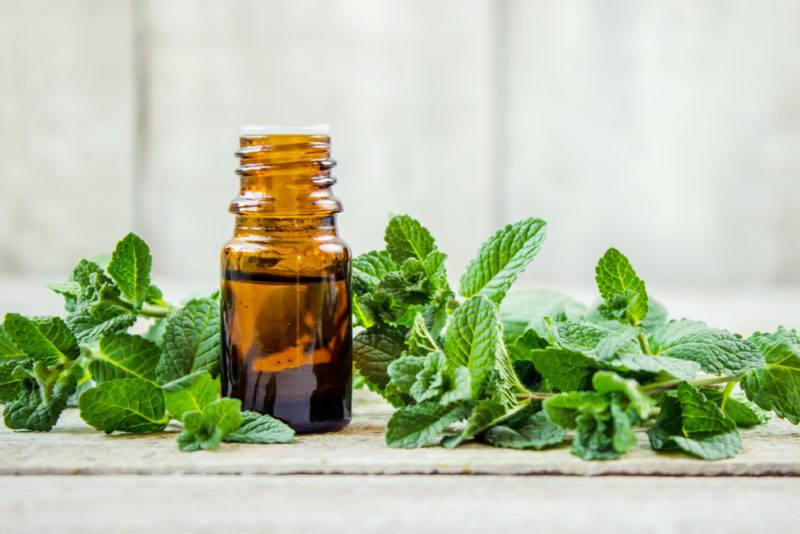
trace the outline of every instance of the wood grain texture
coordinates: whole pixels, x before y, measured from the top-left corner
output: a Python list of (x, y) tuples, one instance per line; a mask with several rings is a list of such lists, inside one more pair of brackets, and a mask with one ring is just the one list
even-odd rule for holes
[[(800, 487), (795, 479), (777, 478), (711, 479), (610, 477), (589, 479), (573, 477), (493, 477), (444, 476), (410, 477), (297, 476), (277, 477), (200, 475), (190, 477), (136, 476), (90, 477), (0, 477), (0, 508), (5, 532), (61, 532), (65, 533), (144, 532), (311, 532), (318, 533), (404, 532), (437, 533), (453, 531), (468, 533), (540, 531), (569, 534), (590, 532), (707, 533), (710, 527), (726, 534), (765, 532), (777, 534), (797, 531), (794, 507), (800, 498)], [(75, 511), (88, 509), (92, 511), (86, 515)]]

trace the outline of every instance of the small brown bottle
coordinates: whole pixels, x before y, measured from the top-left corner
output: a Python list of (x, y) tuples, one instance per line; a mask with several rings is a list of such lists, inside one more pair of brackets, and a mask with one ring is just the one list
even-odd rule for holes
[(336, 163), (330, 156), (330, 139), (328, 126), (285, 128), (255, 125), (243, 127), (237, 156), (242, 160), (237, 172), (241, 178), (240, 194), (230, 204), (230, 212), (237, 216), (233, 238), (224, 245), (221, 255), (222, 276), (221, 297), (223, 351), (222, 362), (222, 394), (242, 400), (242, 409), (266, 413), (279, 418), (299, 432), (335, 431), (347, 426), (351, 412), (352, 350), (350, 284), (351, 253), (347, 245), (338, 235), (335, 215), (343, 209), (330, 188), (337, 181), (330, 173)]

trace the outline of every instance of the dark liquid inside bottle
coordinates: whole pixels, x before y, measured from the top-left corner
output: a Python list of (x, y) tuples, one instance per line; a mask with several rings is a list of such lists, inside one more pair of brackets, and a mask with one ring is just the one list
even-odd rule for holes
[(227, 269), (222, 284), (222, 332), (223, 342), (222, 395), (242, 399), (242, 408), (272, 415), (282, 420), (299, 432), (335, 431), (346, 426), (351, 416), (351, 378), (352, 352), (349, 290), (346, 273), (329, 276), (279, 276), (263, 273), (249, 273)]

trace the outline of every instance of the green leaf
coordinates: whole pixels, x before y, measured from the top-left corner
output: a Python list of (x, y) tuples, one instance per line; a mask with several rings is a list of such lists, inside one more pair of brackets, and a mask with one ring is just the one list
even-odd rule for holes
[(780, 325), (775, 332), (770, 333), (756, 332), (750, 337), (750, 341), (756, 345), (762, 351), (772, 345), (779, 343), (784, 343), (790, 346), (796, 352), (800, 353), (800, 334), (794, 329), (788, 329)]
[(62, 359), (75, 359), (81, 354), (75, 337), (61, 318), (57, 317), (30, 319), (15, 313), (10, 313), (5, 316), (4, 330), (9, 339), (30, 358), (51, 365)]
[(0, 325), (0, 361), (16, 361), (18, 360), (27, 359), (27, 355), (15, 345), (5, 332), (3, 325)]
[(185, 413), (182, 422), (184, 426), (184, 430), (178, 435), (177, 440), (180, 451), (189, 452), (199, 450), (209, 450), (218, 448), (222, 441), (222, 430), (206, 419), (205, 415), (200, 412), (193, 411)]
[(23, 383), (24, 377), (20, 373), (16, 372), (17, 368), (20, 364), (17, 360), (0, 360), (0, 402), (8, 402), (17, 398), (23, 391)]
[(749, 399), (761, 408), (768, 411), (774, 411), (779, 417), (787, 419), (794, 424), (800, 424), (800, 351), (796, 350), (788, 342), (762, 337), (758, 337), (754, 339), (767, 363), (764, 367), (748, 369), (739, 383)]
[(281, 421), (266, 414), (261, 414), (250, 411), (246, 411), (242, 413), (242, 425), (224, 438), (225, 442), (233, 442), (259, 444), (288, 443), (292, 442), (296, 431)]
[[(23, 429), (35, 431), (50, 431), (66, 406), (68, 398), (77, 389), (77, 376), (80, 370), (77, 364), (62, 370), (47, 370), (44, 362), (38, 361), (34, 367), (34, 372), (24, 379), (17, 397), (6, 405), (3, 412), (4, 422), (7, 427), (13, 429)], [(21, 370), (19, 366), (15, 371)]]
[(549, 418), (552, 422), (565, 429), (572, 429), (576, 428), (576, 418), (580, 409), (595, 411), (600, 411), (605, 410), (608, 406), (608, 401), (604, 396), (594, 392), (573, 391), (558, 394), (543, 401), (542, 405)]
[(708, 387), (701, 390), (704, 395), (710, 400), (714, 401), (728, 418), (735, 422), (738, 427), (749, 427), (766, 423), (769, 419), (769, 414), (747, 399), (743, 393), (739, 392), (735, 392), (725, 399), (722, 390)]
[(108, 272), (117, 284), (123, 296), (138, 308), (151, 292), (150, 275), (152, 260), (148, 246), (139, 236), (130, 233), (117, 243), (108, 266)]
[(498, 231), (482, 244), (476, 258), (471, 261), (460, 280), (459, 293), (464, 296), (484, 295), (499, 304), (517, 277), (535, 257), (544, 241), (546, 234), (546, 223), (539, 219), (529, 218), (510, 225)]
[(736, 424), (722, 412), (714, 400), (706, 397), (702, 391), (682, 381), (678, 385), (677, 390), (663, 394), (659, 402), (660, 412), (655, 423), (648, 433), (652, 447), (657, 450), (680, 450), (707, 460), (721, 459), (736, 455), (741, 449), (740, 437), (735, 429)]
[(571, 448), (572, 453), (586, 460), (602, 460), (618, 458), (636, 444), (636, 437), (632, 429), (631, 417), (621, 406), (617, 397), (612, 396), (606, 409), (598, 410), (582, 408), (576, 418), (576, 436)]
[(398, 270), (398, 267), (392, 259), (387, 251), (371, 251), (356, 257), (352, 262), (352, 282), (354, 292), (360, 295), (375, 290), (387, 273)]
[(454, 312), (446, 334), (444, 350), (452, 369), (463, 364), (469, 369), (473, 391), (473, 398), (478, 399), (484, 391), (495, 366), (495, 361), (498, 345), (502, 343), (500, 326), (496, 308), (486, 296), (478, 296), (469, 299)]
[(494, 398), (479, 400), (468, 417), (465, 427), (460, 433), (445, 437), (442, 442), (442, 445), (447, 448), (453, 448), (465, 441), (473, 438), (482, 432), (494, 426), (503, 422), (524, 410), (528, 407), (528, 403), (519, 403), (512, 408), (507, 407), (505, 403), (498, 399)]
[(698, 362), (708, 374), (723, 375), (736, 375), (748, 369), (764, 366), (764, 358), (752, 343), (725, 330), (710, 328), (703, 322), (686, 320), (669, 322), (653, 331), (650, 337), (650, 345), (653, 352), (665, 356)]
[(540, 450), (562, 444), (566, 437), (566, 432), (549, 420), (545, 412), (540, 411), (534, 414), (514, 419), (503, 424), (494, 426), (484, 433), (482, 439), (491, 445), (498, 447), (527, 450)]
[(203, 449), (211, 449), (219, 447), (221, 441), (233, 432), (241, 427), (243, 420), (241, 409), (241, 403), (240, 399), (224, 398), (215, 400), (202, 411), (193, 411), (185, 412), (181, 420), (185, 428), (177, 438), (180, 450), (185, 451), (191, 451)]
[(625, 379), (613, 372), (605, 371), (600, 371), (595, 373), (592, 379), (592, 383), (595, 390), (601, 393), (619, 392), (625, 396), (629, 402), (628, 408), (634, 411), (640, 420), (644, 421), (648, 419), (653, 408), (652, 402), (648, 396), (641, 390), (637, 381), (632, 379)]
[(718, 460), (736, 456), (741, 450), (741, 438), (737, 431), (714, 435), (702, 438), (689, 438), (682, 436), (669, 436), (665, 450), (669, 450), (673, 446), (678, 449), (702, 459), (709, 460)]
[(387, 226), (384, 237), (386, 245), (386, 250), (394, 261), (399, 264), (410, 258), (415, 258), (423, 262), (429, 253), (436, 249), (435, 242), (429, 231), (416, 220), (407, 215), (400, 215), (391, 218)]
[(84, 308), (78, 308), (67, 317), (67, 323), (72, 331), (81, 343), (88, 344), (95, 342), (105, 335), (112, 335), (126, 330), (136, 322), (137, 316), (117, 306), (101, 306), (94, 312)]
[(416, 356), (404, 355), (389, 363), (387, 370), (391, 383), (397, 391), (411, 395), (411, 389), (416, 381), (417, 374), (425, 367), (426, 358), (422, 356)]
[(113, 335), (101, 338), (98, 349), (92, 353), (95, 359), (90, 364), (90, 369), (93, 379), (98, 383), (121, 378), (139, 378), (150, 382), (156, 385), (156, 367), (161, 353), (157, 345), (143, 337), (122, 333)]
[(392, 327), (376, 327), (360, 332), (353, 340), (353, 357), (355, 366), (369, 384), (381, 390), (385, 389), (390, 379), (388, 372), (389, 365), (400, 356), (404, 348), (405, 336), (402, 330)]
[(88, 424), (107, 433), (118, 431), (137, 433), (157, 432), (163, 429), (169, 420), (165, 413), (164, 395), (160, 389), (148, 381), (134, 378), (126, 378), (108, 381), (84, 392), (79, 399), (80, 415)]
[(206, 370), (214, 377), (218, 374), (221, 355), (220, 320), (218, 303), (209, 298), (192, 299), (183, 307), (172, 314), (169, 318), (165, 329), (162, 346), (162, 354), (157, 367), (157, 376), (161, 383), (173, 381), (194, 371)]
[(397, 409), (387, 423), (385, 436), (387, 445), (398, 448), (416, 448), (428, 445), (451, 424), (464, 418), (469, 411), (469, 405), (462, 403), (443, 406), (433, 402), (429, 402)]
[(417, 313), (415, 317), (414, 322), (406, 340), (406, 345), (408, 353), (413, 355), (422, 356), (441, 349), (428, 329), (423, 316), (421, 313)]
[(533, 362), (536, 369), (547, 381), (550, 385), (561, 391), (577, 391), (590, 389), (592, 375), (598, 367), (598, 361), (578, 351), (551, 347), (543, 349), (533, 350), (527, 353), (526, 358)]
[(650, 373), (664, 377), (671, 377), (680, 380), (693, 380), (701, 370), (700, 364), (692, 361), (679, 359), (661, 355), (657, 356), (638, 354), (620, 354), (602, 362), (603, 366), (618, 372), (645, 373)]
[(712, 401), (706, 398), (704, 394), (697, 388), (685, 382), (680, 382), (675, 390), (682, 409), (682, 427), (685, 437), (723, 433), (735, 430), (735, 423), (723, 414), (719, 407)]
[(472, 395), (471, 379), (469, 371), (466, 367), (460, 366), (453, 372), (452, 376), (448, 376), (448, 381), (443, 394), (439, 400), (439, 404), (446, 405), (469, 400)]
[(567, 296), (555, 292), (543, 290), (529, 290), (527, 291), (515, 291), (507, 295), (500, 305), (499, 314), (507, 341), (515, 339), (529, 328), (533, 328), (541, 335), (543, 331), (543, 318), (548, 317), (553, 317), (558, 310), (562, 311), (567, 320), (580, 319), (587, 311), (587, 306)]
[(600, 293), (604, 300), (604, 304), (600, 308), (601, 314), (610, 319), (615, 319), (635, 326), (644, 320), (648, 312), (648, 298), (644, 281), (639, 278), (626, 257), (616, 249), (610, 247), (599, 261), (596, 267), (596, 282)]
[(448, 381), (446, 374), (447, 370), (447, 362), (444, 355), (441, 351), (437, 351), (426, 356), (422, 368), (417, 374), (409, 392), (416, 402), (421, 403), (430, 400), (438, 399), (443, 393)]
[(199, 371), (163, 385), (163, 389), (167, 411), (175, 418), (181, 420), (185, 412), (196, 411), (203, 412), (216, 398), (219, 393), (219, 385), (207, 371)]

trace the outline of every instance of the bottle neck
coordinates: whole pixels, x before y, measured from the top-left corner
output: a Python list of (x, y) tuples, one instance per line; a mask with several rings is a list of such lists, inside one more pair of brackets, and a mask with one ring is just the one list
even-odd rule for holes
[[(240, 148), (236, 153), (241, 163), (236, 172), (240, 177), (240, 194), (231, 202), (229, 211), (237, 216), (237, 227), (263, 225), (266, 219), (280, 219), (297, 220), (306, 218), (320, 220), (329, 218), (334, 221), (333, 215), (343, 210), (341, 203), (331, 190), (336, 181), (331, 172), (337, 163), (330, 156), (330, 137), (326, 135), (306, 134), (272, 134), (264, 135), (243, 136), (240, 140)], [(289, 228), (297, 223), (286, 223)]]
[(335, 215), (331, 214), (319, 217), (286, 217), (258, 216), (253, 214), (237, 215), (234, 237), (241, 238), (271, 239), (278, 238), (284, 239), (313, 237), (318, 238), (328, 238), (338, 237), (338, 232)]

